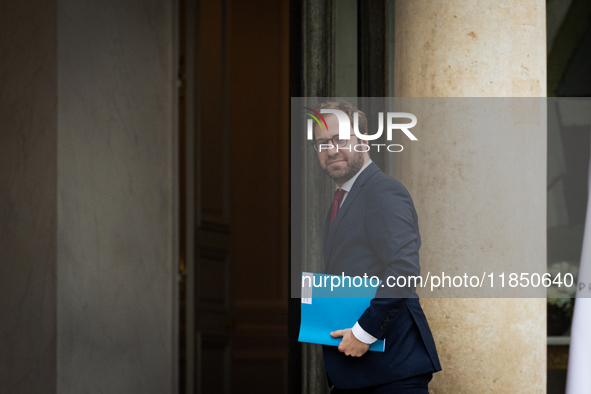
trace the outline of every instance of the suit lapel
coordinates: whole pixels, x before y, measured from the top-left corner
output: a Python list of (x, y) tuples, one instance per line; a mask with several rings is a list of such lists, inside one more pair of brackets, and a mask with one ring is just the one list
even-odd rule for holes
[(330, 210), (325, 222), (324, 241), (324, 245), (323, 249), (324, 253), (325, 268), (327, 273), (330, 266), (330, 258), (333, 244), (338, 227), (350, 206), (354, 203), (355, 199), (360, 192), (362, 188), (367, 181), (375, 172), (380, 171), (376, 164), (372, 162), (359, 176), (356, 180), (334, 219), (332, 224), (329, 228), (330, 218)]

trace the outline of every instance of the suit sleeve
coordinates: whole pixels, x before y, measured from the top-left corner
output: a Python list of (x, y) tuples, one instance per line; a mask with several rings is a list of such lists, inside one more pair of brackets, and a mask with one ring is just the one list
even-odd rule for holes
[[(409, 279), (420, 275), (419, 250), (421, 241), (418, 229), (417, 217), (413, 202), (407, 190), (399, 182), (392, 179), (386, 179), (377, 183), (372, 189), (366, 211), (364, 225), (366, 233), (383, 269), (382, 283), (385, 287), (379, 287), (375, 297), (358, 321), (359, 325), (368, 333), (378, 339), (382, 339), (390, 326), (395, 323), (397, 315), (406, 305), (408, 298), (416, 297), (414, 281)], [(401, 287), (388, 285), (393, 283), (400, 277), (399, 283), (406, 282), (406, 286)]]

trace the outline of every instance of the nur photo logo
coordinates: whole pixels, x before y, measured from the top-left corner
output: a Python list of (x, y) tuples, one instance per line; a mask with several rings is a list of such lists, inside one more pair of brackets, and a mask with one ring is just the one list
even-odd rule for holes
[[(346, 112), (336, 109), (320, 109), (320, 112), (308, 107), (301, 107), (304, 109), (303, 113), (310, 117), (307, 121), (307, 139), (311, 141), (314, 140), (314, 129), (315, 125), (322, 130), (328, 130), (328, 126), (323, 114), (327, 114), (335, 115), (338, 121), (339, 128), (338, 135), (338, 140), (349, 140), (351, 136), (350, 132), (351, 128), (351, 120)], [(414, 134), (409, 130), (417, 124), (417, 120), (416, 116), (410, 113), (400, 112), (387, 112), (385, 116), (386, 120), (386, 139), (391, 142), (394, 130), (401, 130), (410, 140), (414, 141), (418, 140)], [(361, 144), (341, 146), (332, 144), (328, 140), (326, 143), (320, 144), (317, 149), (320, 152), (330, 149), (343, 150), (355, 150), (357, 152), (367, 152), (374, 146), (379, 153), (381, 147), (385, 147), (390, 152), (402, 152), (403, 146), (399, 144)], [(376, 133), (371, 135), (367, 134), (362, 134), (359, 129), (359, 114), (356, 110), (353, 114), (352, 124), (354, 135), (362, 140), (369, 141), (374, 141), (381, 137), (384, 131), (384, 112), (378, 112), (378, 129)], [(400, 119), (410, 119), (410, 123), (394, 123)]]

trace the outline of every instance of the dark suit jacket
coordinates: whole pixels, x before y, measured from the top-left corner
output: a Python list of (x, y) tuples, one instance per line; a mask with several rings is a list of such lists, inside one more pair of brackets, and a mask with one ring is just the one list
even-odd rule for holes
[[(412, 200), (408, 192), (400, 182), (382, 172), (375, 163), (371, 163), (358, 177), (329, 228), (330, 209), (325, 223), (323, 248), (326, 273), (336, 275), (377, 276), (385, 281), (388, 276), (399, 276), (420, 275), (419, 257), (420, 239), (417, 216)], [(346, 356), (333, 346), (324, 346), (324, 360), (329, 379), (337, 387), (344, 389), (367, 387), (390, 382), (425, 373), (441, 370), (434, 340), (414, 288), (397, 289), (395, 294), (392, 289), (379, 287), (376, 296), (358, 321), (363, 329), (378, 339), (386, 339), (385, 353), (370, 351), (357, 358)]]

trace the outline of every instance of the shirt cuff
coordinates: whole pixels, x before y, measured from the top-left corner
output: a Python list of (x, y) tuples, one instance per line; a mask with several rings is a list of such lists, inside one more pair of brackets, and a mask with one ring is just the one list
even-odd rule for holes
[(368, 333), (360, 326), (358, 322), (356, 322), (352, 329), (352, 332), (356, 339), (366, 344), (371, 344), (377, 340), (378, 339), (374, 337)]

